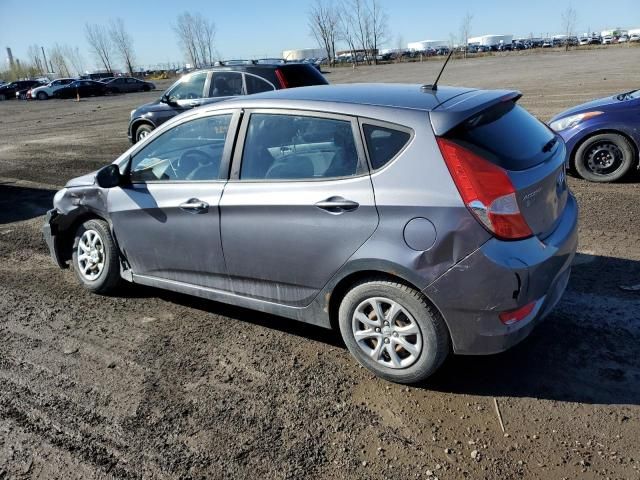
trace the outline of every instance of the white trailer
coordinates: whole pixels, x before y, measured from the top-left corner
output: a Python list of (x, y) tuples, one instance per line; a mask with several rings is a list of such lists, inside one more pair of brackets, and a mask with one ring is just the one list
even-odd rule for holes
[(448, 42), (443, 40), (424, 40), (422, 41), (412, 42), (408, 43), (407, 47), (409, 51), (415, 51), (417, 52), (421, 51), (425, 51), (429, 49), (436, 49), (446, 47), (448, 47)]
[(494, 46), (498, 46), (504, 44), (511, 44), (513, 40), (513, 34), (503, 34), (501, 35), (486, 35), (475, 37), (471, 37), (467, 40), (469, 45), (484, 46), (490, 47)]

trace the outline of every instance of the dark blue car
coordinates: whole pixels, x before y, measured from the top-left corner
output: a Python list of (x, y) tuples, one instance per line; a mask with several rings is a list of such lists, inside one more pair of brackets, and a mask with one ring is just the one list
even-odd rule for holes
[(636, 90), (596, 100), (580, 105), (559, 114), (551, 120), (550, 127), (562, 136), (567, 147), (569, 167), (584, 179), (596, 182), (612, 182), (620, 179), (634, 169), (640, 168), (639, 154), (640, 148), (640, 90)]

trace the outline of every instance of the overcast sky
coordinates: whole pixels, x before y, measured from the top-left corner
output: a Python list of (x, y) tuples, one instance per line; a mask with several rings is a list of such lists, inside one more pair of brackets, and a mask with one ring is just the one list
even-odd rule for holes
[[(107, 23), (109, 18), (122, 17), (134, 41), (137, 63), (146, 67), (160, 63), (185, 61), (172, 29), (176, 17), (183, 11), (198, 12), (217, 23), (216, 46), (223, 58), (281, 57), (283, 50), (317, 46), (309, 31), (307, 16), (312, 0), (287, 1), (241, 0), (206, 0), (154, 1), (92, 0), (77, 2), (46, 0), (0, 0), (0, 39), (2, 67), (6, 56), (4, 48), (10, 45), (16, 58), (26, 58), (27, 46), (34, 44), (47, 47), (57, 43), (80, 47), (88, 67), (95, 66), (95, 58), (88, 52), (84, 34), (84, 23)], [(561, 13), (571, 4), (577, 12), (577, 33), (617, 27), (640, 28), (640, 0), (584, 0), (571, 2), (563, 0), (490, 0), (482, 1), (460, 0), (455, 2), (439, 0), (379, 0), (388, 13), (390, 34), (387, 47), (396, 48), (401, 37), (403, 43), (427, 39), (449, 40), (451, 34), (458, 36), (461, 20), (467, 11), (473, 15), (472, 35), (511, 33), (517, 36), (538, 36), (553, 35), (562, 31)]]

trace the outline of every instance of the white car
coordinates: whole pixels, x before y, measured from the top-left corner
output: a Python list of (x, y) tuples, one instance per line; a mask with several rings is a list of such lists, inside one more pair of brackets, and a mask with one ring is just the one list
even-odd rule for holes
[(580, 38), (579, 43), (580, 46), (589, 45), (590, 43), (590, 39), (586, 37), (582, 37), (584, 38)]
[(625, 35), (624, 35), (620, 37), (619, 36), (618, 43), (625, 43), (629, 41), (629, 37)]
[(45, 100), (53, 96), (53, 93), (57, 90), (75, 81), (77, 79), (69, 78), (61, 78), (53, 81), (45, 85), (32, 89), (31, 94), (31, 98), (41, 100)]
[(640, 35), (636, 34), (630, 35), (629, 42), (640, 42)]
[(613, 37), (611, 36), (605, 36), (604, 38), (603, 36), (602, 43), (604, 45), (608, 45), (613, 43)]

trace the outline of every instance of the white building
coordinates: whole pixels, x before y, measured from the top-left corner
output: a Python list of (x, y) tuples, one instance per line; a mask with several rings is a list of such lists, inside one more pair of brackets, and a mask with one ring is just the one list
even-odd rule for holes
[(432, 49), (436, 49), (444, 47), (448, 47), (448, 42), (443, 40), (422, 40), (424, 41), (410, 42), (407, 46), (408, 50), (413, 51), (425, 51), (430, 48)]
[(282, 52), (282, 58), (288, 61), (295, 61), (302, 60), (310, 58), (325, 58), (328, 56), (325, 49), (315, 48), (308, 48), (304, 49), (288, 50)]
[(640, 28), (636, 29), (632, 29), (628, 30), (628, 34), (629, 36), (636, 35), (640, 35)]
[(486, 35), (475, 37), (471, 37), (467, 40), (469, 45), (487, 46), (489, 47), (504, 44), (511, 44), (513, 40), (513, 34), (509, 34), (507, 35)]

